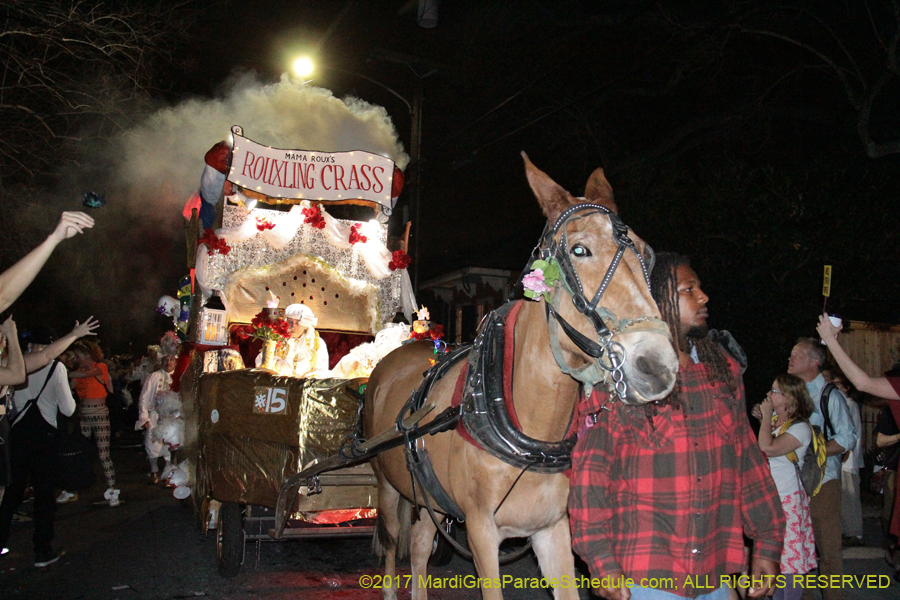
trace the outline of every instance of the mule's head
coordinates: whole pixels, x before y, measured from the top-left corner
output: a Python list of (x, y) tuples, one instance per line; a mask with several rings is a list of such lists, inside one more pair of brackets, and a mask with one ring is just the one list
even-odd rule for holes
[[(564, 335), (562, 328), (558, 333), (560, 348), (568, 365), (574, 367), (590, 365), (595, 359), (607, 367), (624, 360), (622, 370), (628, 393), (622, 399), (625, 403), (637, 404), (662, 399), (673, 389), (679, 361), (672, 345), (668, 328), (661, 320), (658, 308), (651, 296), (647, 279), (652, 264), (652, 252), (644, 242), (619, 221), (612, 190), (601, 169), (597, 169), (588, 180), (584, 198), (574, 197), (532, 164), (523, 152), (528, 181), (550, 223), (542, 247), (543, 254), (560, 264), (563, 275), (551, 293), (551, 309), (580, 334), (599, 346), (605, 345), (605, 354), (598, 359), (590, 355), (597, 347), (573, 341), (578, 335)], [(620, 261), (608, 281), (604, 282), (618, 252), (624, 243)]]

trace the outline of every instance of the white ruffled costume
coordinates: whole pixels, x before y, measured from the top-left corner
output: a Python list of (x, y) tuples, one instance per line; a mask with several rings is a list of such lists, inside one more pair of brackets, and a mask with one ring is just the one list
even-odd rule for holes
[(139, 415), (135, 425), (135, 430), (140, 430), (147, 424), (144, 437), (144, 444), (151, 467), (152, 474), (158, 472), (157, 458), (163, 457), (168, 465), (170, 458), (170, 454), (168, 446), (154, 434), (160, 419), (160, 414), (158, 410), (159, 402), (166, 393), (171, 391), (172, 377), (163, 368), (152, 373), (146, 380), (141, 391), (139, 403)]
[(368, 342), (351, 349), (338, 363), (333, 370), (331, 376), (336, 378), (349, 379), (363, 377), (369, 377), (379, 361), (409, 338), (410, 332), (410, 325), (403, 323), (389, 323), (380, 331), (376, 334), (374, 342)]

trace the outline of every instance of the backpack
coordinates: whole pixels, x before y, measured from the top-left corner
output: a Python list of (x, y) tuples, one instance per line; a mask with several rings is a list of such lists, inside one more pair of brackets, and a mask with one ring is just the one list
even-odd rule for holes
[[(825, 436), (819, 426), (811, 424), (807, 421), (803, 421), (810, 427), (812, 434), (810, 443), (807, 447), (802, 468), (798, 463), (798, 457), (795, 451), (787, 452), (786, 457), (794, 465), (797, 477), (808, 497), (812, 498), (819, 492), (824, 479), (827, 461), (826, 442)], [(787, 430), (793, 422), (792, 420), (784, 424), (779, 431), (779, 435)]]

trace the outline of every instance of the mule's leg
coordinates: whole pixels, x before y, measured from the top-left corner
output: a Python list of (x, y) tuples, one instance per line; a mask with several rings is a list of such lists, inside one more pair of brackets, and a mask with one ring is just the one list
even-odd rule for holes
[[(478, 577), (484, 579), (488, 579), (499, 583), (500, 579), (498, 554), (501, 537), (494, 521), (491, 515), (481, 515), (471, 516), (467, 515), (466, 528), (470, 550), (472, 553)], [(502, 600), (502, 588), (498, 587), (482, 587), (482, 600)]]
[(531, 536), (532, 546), (537, 557), (542, 574), (547, 580), (556, 579), (561, 582), (560, 586), (554, 589), (554, 599), (559, 600), (575, 600), (579, 598), (578, 590), (575, 586), (575, 573), (568, 520), (564, 518), (558, 521), (552, 526), (538, 531)]
[[(411, 561), (411, 577), (410, 586), (412, 590), (412, 600), (427, 600), (427, 587), (425, 583), (427, 579), (427, 566), (432, 552), (434, 539), (437, 530), (426, 509), (421, 509), (419, 513), (419, 519), (412, 528), (411, 533), (410, 555)], [(421, 582), (422, 587), (418, 587)]]
[(397, 553), (404, 551), (399, 548), (401, 524), (398, 515), (398, 507), (400, 503), (401, 497), (398, 491), (385, 481), (381, 481), (378, 490), (378, 518), (386, 531), (382, 533), (376, 533), (376, 545), (380, 544), (380, 548), (376, 548), (376, 555), (379, 549), (383, 554), (385, 562), (383, 586), (383, 595), (385, 600), (397, 600), (397, 587), (388, 587), (395, 581)]

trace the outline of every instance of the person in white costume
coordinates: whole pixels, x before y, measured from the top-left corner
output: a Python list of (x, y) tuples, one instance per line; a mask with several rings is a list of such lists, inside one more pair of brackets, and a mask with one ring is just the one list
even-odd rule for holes
[(172, 375), (176, 366), (176, 356), (167, 355), (162, 357), (162, 365), (160, 369), (152, 373), (146, 380), (142, 388), (139, 403), (139, 415), (135, 425), (136, 430), (144, 429), (144, 443), (150, 465), (151, 483), (159, 483), (159, 470), (158, 459), (163, 457), (167, 466), (171, 457), (168, 447), (165, 443), (159, 440), (154, 440), (153, 433), (159, 421), (158, 403), (160, 396), (171, 389)]
[[(310, 308), (302, 304), (291, 304), (285, 310), (285, 318), (290, 326), (290, 338), (286, 341), (282, 356), (281, 351), (274, 369), (281, 375), (301, 378), (306, 377), (322, 378), (329, 376), (329, 357), (326, 345), (315, 329), (318, 320)], [(256, 366), (261, 365), (262, 353), (256, 358)]]
[(410, 325), (403, 323), (386, 323), (383, 329), (376, 334), (374, 342), (364, 343), (352, 349), (339, 361), (331, 372), (331, 377), (342, 379), (349, 379), (363, 377), (369, 377), (379, 361), (409, 338), (410, 334)]

